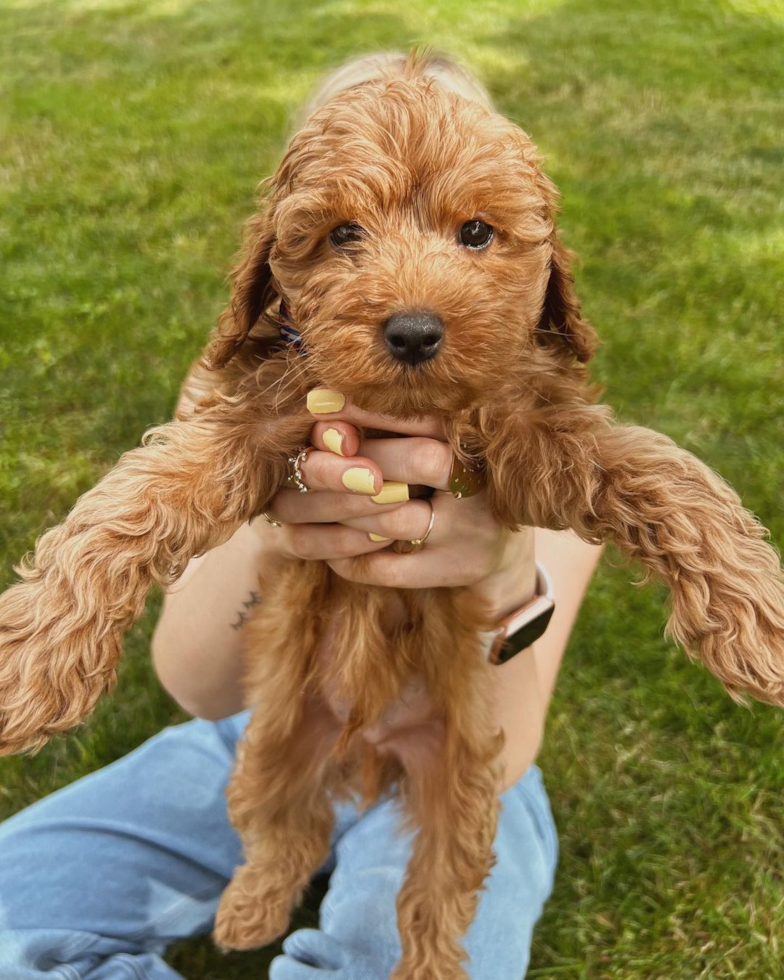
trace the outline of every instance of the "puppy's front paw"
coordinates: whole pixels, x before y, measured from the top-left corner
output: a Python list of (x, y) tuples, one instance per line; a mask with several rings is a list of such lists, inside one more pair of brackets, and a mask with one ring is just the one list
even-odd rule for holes
[(291, 897), (269, 889), (269, 876), (250, 865), (245, 865), (237, 871), (234, 878), (223, 894), (217, 912), (213, 936), (216, 943), (223, 951), (252, 949), (268, 945), (287, 931), (293, 903)]
[(112, 687), (115, 677), (114, 666), (119, 658), (121, 645), (118, 634), (107, 630), (100, 638), (93, 630), (93, 620), (73, 626), (75, 601), (68, 583), (18, 582), (0, 596), (0, 756), (41, 748), (48, 739), (77, 725), (92, 711), (101, 694)]

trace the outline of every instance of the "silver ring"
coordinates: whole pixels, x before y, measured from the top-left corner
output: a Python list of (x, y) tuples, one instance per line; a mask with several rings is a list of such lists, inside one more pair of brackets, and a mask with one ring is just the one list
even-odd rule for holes
[(292, 473), (288, 480), (302, 493), (310, 492), (308, 487), (303, 483), (301, 468), (307, 458), (308, 453), (308, 449), (303, 449), (294, 457), (290, 457), (288, 461), (292, 467)]
[(410, 544), (417, 547), (423, 546), (433, 529), (435, 521), (435, 511), (431, 500), (427, 499), (431, 509), (431, 513), (428, 527), (424, 535), (419, 538), (410, 540)]

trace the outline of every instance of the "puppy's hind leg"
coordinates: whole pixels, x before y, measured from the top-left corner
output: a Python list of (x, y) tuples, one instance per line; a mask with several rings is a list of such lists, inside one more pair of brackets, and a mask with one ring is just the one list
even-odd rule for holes
[(475, 915), (479, 893), (494, 861), (492, 849), (499, 814), (500, 753), (503, 737), (494, 724), (492, 668), (486, 663), (476, 632), (470, 631), (465, 609), (445, 618), (447, 629), (433, 631), (433, 620), (438, 618), (434, 602), (428, 610), (429, 630), (422, 629), (423, 656), (440, 642), (442, 669), (447, 668), (436, 689), (443, 694), (440, 747), (437, 738), (431, 743), (431, 752), (423, 751), (421, 737), (401, 746), (400, 756), (406, 769), (404, 799), (414, 825), (420, 826), (405, 880), (397, 901), (402, 957), (392, 975), (395, 980), (468, 980), (462, 964), (465, 955), (461, 942)]
[(238, 760), (228, 792), (230, 818), (243, 840), (246, 863), (237, 869), (220, 902), (213, 935), (217, 944), (226, 949), (246, 949), (266, 945), (282, 934), (309, 881), (329, 854), (334, 816), (326, 785), (331, 774), (330, 758), (342, 726), (313, 688), (313, 676), (324, 626), (320, 611), (329, 572), (322, 563), (292, 562), (275, 578), (259, 584), (264, 601), (259, 615), (249, 624), (247, 697), (256, 707), (238, 752)]
[(246, 863), (238, 868), (222, 897), (216, 917), (214, 939), (224, 949), (251, 949), (269, 944), (286, 932), (293, 909), (298, 905), (310, 880), (329, 855), (334, 818), (333, 805), (326, 790), (327, 761), (340, 731), (324, 706), (310, 704), (293, 732), (286, 736), (260, 719), (251, 721), (228, 792), (230, 817), (242, 834)]
[(447, 737), (450, 744), (443, 758), (434, 758), (429, 766), (408, 770), (412, 790), (409, 802), (415, 819), (421, 826), (415, 841), (406, 879), (398, 897), (397, 908), (403, 955), (393, 974), (394, 980), (468, 980), (462, 964), (465, 954), (460, 941), (467, 931), (475, 915), (479, 893), (494, 861), (492, 847), (498, 820), (498, 769), (494, 764), (499, 740), (489, 732), (482, 738), (473, 732), (470, 741), (454, 731)]

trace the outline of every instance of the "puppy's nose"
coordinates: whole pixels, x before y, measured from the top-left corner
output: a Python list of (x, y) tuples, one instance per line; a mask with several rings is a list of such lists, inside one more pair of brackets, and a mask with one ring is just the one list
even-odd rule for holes
[(443, 323), (436, 314), (425, 312), (405, 312), (392, 315), (384, 324), (384, 334), (389, 351), (397, 359), (413, 366), (431, 358), (437, 353), (443, 338)]

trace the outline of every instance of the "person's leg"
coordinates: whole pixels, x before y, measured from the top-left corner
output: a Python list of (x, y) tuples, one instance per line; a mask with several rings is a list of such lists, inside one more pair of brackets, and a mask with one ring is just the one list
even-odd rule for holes
[[(43, 799), (0, 825), (0, 980), (174, 980), (179, 976), (161, 956), (172, 941), (211, 931), (219, 898), (243, 856), (239, 837), (228, 821), (225, 790), (234, 762), (236, 742), (248, 722), (247, 711), (217, 723), (198, 720), (164, 730), (129, 755)], [(352, 806), (337, 807), (335, 834), (341, 837), (358, 819)]]
[[(385, 980), (400, 955), (395, 903), (410, 855), (411, 837), (400, 833), (399, 809), (394, 801), (387, 801), (371, 809), (344, 833), (336, 845), (336, 865), (321, 910), (320, 929), (293, 932), (284, 943), (284, 954), (272, 961), (271, 980)], [(465, 942), (469, 958), (466, 969), (472, 980), (521, 980), (527, 969), (533, 928), (551, 891), (557, 859), (557, 837), (540, 771), (533, 766), (518, 782), (503, 794), (501, 815), (495, 845), (497, 860), (480, 898), (478, 911)]]
[(228, 821), (224, 792), (234, 759), (234, 744), (247, 718), (241, 715), (218, 723), (195, 721), (164, 730), (126, 757), (44, 799), (0, 825), (0, 980), (106, 980), (120, 978), (171, 980), (178, 976), (160, 956), (172, 940), (209, 931), (219, 897), (241, 856), (240, 841)]

